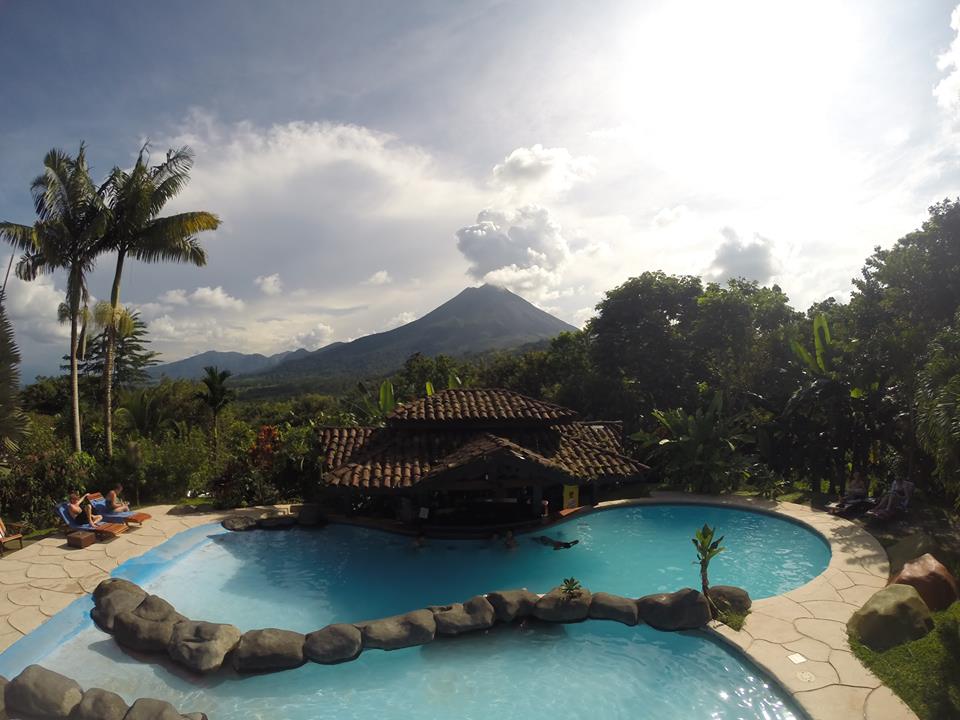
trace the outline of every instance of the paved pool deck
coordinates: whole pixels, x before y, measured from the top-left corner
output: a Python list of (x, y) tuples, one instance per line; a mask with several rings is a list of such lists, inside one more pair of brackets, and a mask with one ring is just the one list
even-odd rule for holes
[[(832, 558), (825, 572), (803, 586), (779, 596), (755, 601), (741, 632), (715, 622), (706, 632), (738, 649), (782, 685), (813, 720), (916, 720), (916, 715), (857, 660), (850, 650), (845, 622), (878, 589), (886, 585), (889, 572), (887, 554), (877, 540), (856, 524), (801, 505), (734, 496), (720, 498), (656, 492), (653, 498), (604, 502), (598, 508), (665, 502), (712, 504), (763, 511), (787, 516), (819, 533), (831, 546)], [(82, 549), (69, 547), (63, 535), (45, 538), (0, 558), (0, 653), (81, 596), (89, 593), (121, 563), (144, 553), (183, 531), (236, 514), (258, 515), (273, 508), (253, 508), (237, 511), (170, 514), (172, 504), (142, 508), (154, 518), (108, 542), (99, 542)]]

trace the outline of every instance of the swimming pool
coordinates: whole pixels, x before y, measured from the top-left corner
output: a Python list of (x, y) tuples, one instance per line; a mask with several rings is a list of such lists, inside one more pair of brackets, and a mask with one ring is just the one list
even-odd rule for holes
[[(212, 525), (187, 531), (114, 572), (168, 599), (187, 617), (234, 623), (243, 630), (270, 626), (309, 632), (331, 622), (358, 621), (467, 598), (480, 592), (523, 586), (542, 593), (573, 574), (588, 588), (632, 596), (698, 585), (690, 537), (705, 521), (726, 535), (727, 550), (710, 565), (713, 583), (744, 586), (755, 599), (784, 592), (817, 576), (829, 562), (829, 547), (820, 537), (796, 523), (765, 514), (703, 505), (646, 505), (598, 512), (551, 528), (547, 535), (580, 543), (568, 550), (555, 551), (520, 535), (517, 550), (482, 541), (433, 541), (416, 551), (409, 539), (339, 524), (322, 530), (228, 533)], [(275, 675), (239, 678), (228, 673), (195, 679), (172, 667), (132, 658), (82, 616), (92, 606), (86, 598), (0, 656), (0, 672), (15, 672), (34, 660), (70, 676), (85, 686), (104, 685), (130, 699), (139, 696), (161, 697), (185, 709), (203, 709), (214, 718), (248, 719), (271, 718), (486, 718), (494, 711), (505, 718), (544, 719), (563, 713), (572, 717), (638, 717), (685, 718), (787, 718), (800, 716), (780, 689), (773, 686), (744, 659), (697, 633), (669, 633), (599, 621), (567, 626), (504, 626), (489, 632), (389, 653), (371, 650), (352, 663), (331, 667), (312, 665)], [(51, 652), (43, 647), (53, 639), (58, 643)]]

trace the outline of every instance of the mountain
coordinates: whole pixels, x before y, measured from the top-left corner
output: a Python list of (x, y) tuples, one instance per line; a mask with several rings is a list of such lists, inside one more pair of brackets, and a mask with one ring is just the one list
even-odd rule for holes
[(468, 288), (421, 318), (391, 330), (362, 337), (347, 343), (336, 343), (312, 352), (302, 350), (270, 356), (210, 352), (153, 369), (153, 374), (173, 377), (169, 369), (176, 366), (180, 377), (199, 377), (204, 365), (215, 364), (214, 357), (237, 363), (237, 374), (245, 374), (244, 384), (281, 389), (286, 392), (299, 388), (317, 390), (344, 384), (345, 380), (384, 375), (398, 369), (410, 355), (418, 352), (430, 356), (441, 354), (460, 357), (496, 350), (512, 349), (550, 339), (562, 332), (576, 330), (573, 326), (545, 312), (508, 290), (490, 285)]
[(302, 348), (295, 351), (287, 351), (268, 356), (235, 352), (208, 351), (182, 360), (156, 366), (149, 369), (150, 376), (156, 379), (164, 376), (173, 379), (195, 379), (202, 376), (204, 367), (215, 366), (222, 370), (229, 370), (236, 375), (255, 373), (275, 366), (286, 359), (300, 357), (310, 352)]

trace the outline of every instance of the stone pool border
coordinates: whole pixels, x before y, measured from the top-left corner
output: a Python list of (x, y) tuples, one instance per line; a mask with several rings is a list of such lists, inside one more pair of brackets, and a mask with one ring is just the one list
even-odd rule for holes
[[(876, 590), (886, 585), (889, 567), (886, 554), (879, 542), (856, 524), (801, 505), (735, 496), (717, 497), (658, 492), (650, 498), (608, 501), (561, 519), (557, 524), (572, 521), (593, 512), (616, 507), (663, 504), (701, 504), (750, 510), (794, 520), (818, 534), (830, 545), (831, 559), (826, 571), (806, 584), (779, 596), (757, 600), (740, 633), (717, 623), (702, 632), (738, 650), (781, 685), (812, 720), (859, 718), (866, 720), (916, 720), (916, 715), (857, 660), (847, 644), (846, 621)], [(88, 594), (122, 562), (142, 554), (184, 530), (239, 514), (256, 515), (285, 506), (174, 515), (167, 514), (173, 505), (146, 508), (155, 520), (108, 543), (98, 543), (80, 550), (67, 547), (63, 537), (48, 537), (0, 559), (0, 653), (76, 599)]]

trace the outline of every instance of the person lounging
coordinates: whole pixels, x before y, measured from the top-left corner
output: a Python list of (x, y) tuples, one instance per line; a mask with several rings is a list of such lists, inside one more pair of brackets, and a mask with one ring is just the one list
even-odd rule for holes
[(117, 483), (105, 496), (107, 512), (111, 513), (128, 512), (130, 509), (129, 504), (120, 499), (120, 494), (123, 490), (122, 483)]
[(66, 508), (68, 515), (74, 523), (83, 523), (84, 517), (88, 525), (93, 527), (97, 526), (103, 519), (101, 515), (93, 514), (92, 504), (87, 500), (89, 492), (81, 496), (76, 492), (71, 492), (68, 501)]
[(871, 517), (881, 520), (888, 520), (907, 510), (914, 486), (913, 482), (895, 479), (887, 493), (881, 498), (876, 507), (867, 514)]
[(547, 536), (539, 536), (531, 538), (533, 541), (538, 542), (546, 546), (550, 546), (555, 550), (568, 549), (579, 543), (579, 540), (575, 540), (567, 542), (554, 539)]
[(868, 498), (868, 490), (867, 483), (859, 471), (855, 471), (846, 488), (847, 492), (838, 501), (827, 506), (828, 512), (835, 515), (847, 516), (863, 512), (870, 507), (871, 502)]

